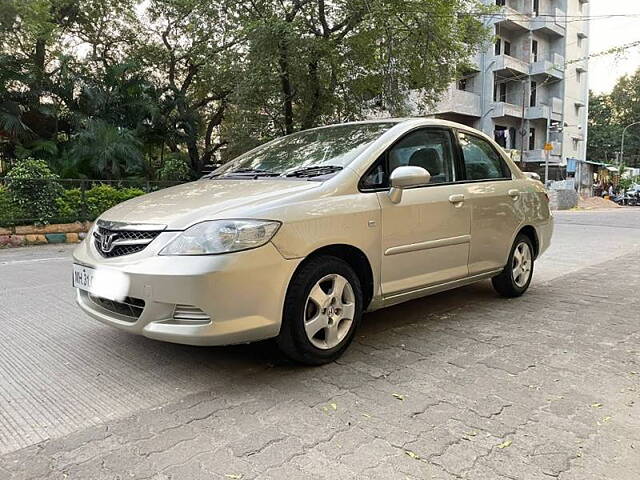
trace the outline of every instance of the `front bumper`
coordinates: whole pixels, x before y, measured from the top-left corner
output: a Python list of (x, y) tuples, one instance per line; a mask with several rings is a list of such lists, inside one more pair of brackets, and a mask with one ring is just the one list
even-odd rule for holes
[[(104, 258), (97, 251), (91, 242), (85, 241), (73, 253), (73, 262), (100, 270), (118, 271), (124, 283), (124, 296), (145, 303), (139, 315), (128, 315), (106, 308), (84, 291), (78, 290), (77, 301), (82, 310), (95, 319), (123, 330), (157, 340), (193, 345), (222, 345), (251, 342), (277, 336), (280, 328), (284, 299), (289, 281), (301, 259), (286, 260), (271, 243), (256, 249), (228, 254), (204, 256), (158, 256), (158, 251), (174, 236), (175, 232), (163, 232), (149, 246), (139, 253), (113, 258)], [(173, 317), (177, 305), (192, 308), (203, 313), (198, 321), (186, 321)]]

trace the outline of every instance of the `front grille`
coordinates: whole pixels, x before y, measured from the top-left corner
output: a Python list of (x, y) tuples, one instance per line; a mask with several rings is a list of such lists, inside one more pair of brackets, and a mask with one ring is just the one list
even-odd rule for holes
[(126, 297), (121, 301), (116, 301), (90, 294), (88, 296), (91, 301), (98, 306), (104, 309), (117, 314), (135, 319), (139, 318), (144, 308), (145, 304), (144, 300), (131, 297)]
[(135, 225), (117, 224), (99, 221), (93, 234), (95, 247), (101, 255), (107, 258), (116, 257), (136, 253), (141, 251), (157, 237), (165, 227), (163, 226), (144, 226), (145, 229), (137, 230)]

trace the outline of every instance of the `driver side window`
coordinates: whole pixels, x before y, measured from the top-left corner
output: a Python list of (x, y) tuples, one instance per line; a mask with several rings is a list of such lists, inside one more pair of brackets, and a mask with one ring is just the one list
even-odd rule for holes
[(417, 166), (426, 169), (431, 175), (430, 184), (448, 183), (455, 181), (453, 146), (451, 133), (446, 129), (424, 128), (409, 133), (389, 149), (376, 163), (363, 178), (362, 187), (368, 189), (389, 187), (389, 175), (397, 168), (401, 166)]

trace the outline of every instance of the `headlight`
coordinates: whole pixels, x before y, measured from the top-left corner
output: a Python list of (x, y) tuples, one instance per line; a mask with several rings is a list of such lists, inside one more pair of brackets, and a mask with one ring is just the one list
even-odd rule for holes
[(260, 220), (217, 220), (203, 222), (190, 227), (174, 239), (161, 251), (159, 255), (194, 255), (219, 254), (233, 252), (255, 248), (266, 244), (274, 235), (280, 226), (280, 222)]

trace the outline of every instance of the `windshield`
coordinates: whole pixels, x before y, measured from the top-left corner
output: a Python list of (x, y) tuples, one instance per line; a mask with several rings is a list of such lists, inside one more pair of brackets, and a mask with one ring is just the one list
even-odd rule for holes
[[(218, 177), (243, 175), (256, 176), (316, 176), (334, 173), (351, 163), (364, 149), (386, 131), (396, 124), (391, 122), (381, 122), (379, 123), (361, 123), (340, 125), (298, 132), (275, 140), (253, 150), (222, 166), (213, 172), (211, 176)], [(296, 175), (304, 171), (305, 175)]]

